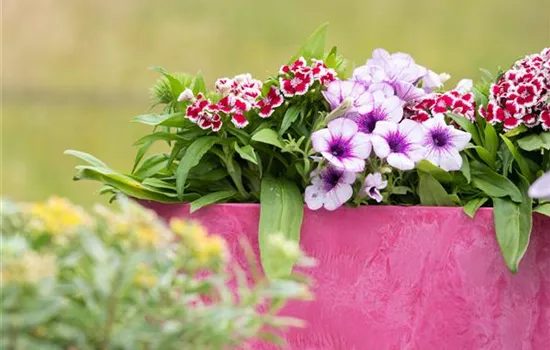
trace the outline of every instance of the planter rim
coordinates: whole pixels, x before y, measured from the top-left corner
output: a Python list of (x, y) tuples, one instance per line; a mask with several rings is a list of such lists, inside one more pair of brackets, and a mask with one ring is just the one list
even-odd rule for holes
[[(341, 207), (334, 211), (347, 210), (353, 211), (358, 210), (371, 210), (394, 209), (404, 210), (405, 209), (411, 209), (427, 211), (452, 212), (457, 211), (463, 211), (463, 208), (458, 206), (451, 207), (437, 206), (426, 206), (414, 205), (410, 206), (398, 205), (363, 205), (358, 208), (348, 207)], [(219, 203), (208, 205), (205, 209), (210, 207), (233, 208), (260, 208), (260, 203)], [(164, 203), (156, 201), (138, 199), (137, 202), (172, 207), (185, 207), (190, 205), (190, 203)], [(493, 212), (493, 207), (483, 207), (478, 209), (477, 213), (482, 212)], [(329, 212), (325, 209), (320, 209), (312, 212)], [(309, 211), (306, 206), (304, 204), (304, 208)]]

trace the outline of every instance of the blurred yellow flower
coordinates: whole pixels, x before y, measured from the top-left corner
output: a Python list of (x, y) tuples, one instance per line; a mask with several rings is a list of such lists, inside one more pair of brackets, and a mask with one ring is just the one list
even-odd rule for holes
[(204, 227), (199, 224), (191, 222), (187, 222), (178, 218), (170, 220), (170, 227), (172, 231), (182, 239), (182, 244), (188, 248), (193, 256), (200, 265), (206, 265), (212, 262), (224, 260), (227, 254), (227, 250), (226, 243), (221, 236), (209, 235)]
[(136, 271), (136, 275), (134, 281), (139, 287), (146, 288), (148, 289), (153, 287), (157, 284), (158, 280), (156, 276), (151, 272), (151, 268), (144, 264), (139, 264), (137, 267)]
[(24, 205), (23, 209), (31, 216), (29, 225), (31, 229), (36, 231), (45, 232), (53, 236), (58, 243), (64, 242), (68, 236), (73, 236), (76, 232), (77, 228), (84, 226), (89, 226), (92, 222), (90, 218), (83, 209), (70, 203), (68, 200), (57, 197), (51, 197), (45, 202), (41, 202), (29, 205)]
[(11, 257), (3, 260), (0, 270), (0, 278), (3, 284), (36, 284), (41, 281), (47, 279), (54, 278), (57, 272), (57, 268), (55, 256), (44, 254), (39, 254), (33, 251), (26, 251), (22, 257)]

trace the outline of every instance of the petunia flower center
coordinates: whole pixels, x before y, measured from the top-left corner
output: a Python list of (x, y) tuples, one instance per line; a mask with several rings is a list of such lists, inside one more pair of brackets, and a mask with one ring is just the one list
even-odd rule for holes
[(393, 132), (389, 134), (386, 138), (388, 145), (392, 153), (404, 153), (407, 151), (409, 143), (408, 144), (407, 140), (404, 135), (403, 135), (398, 132)]
[(448, 132), (444, 129), (443, 128), (439, 128), (431, 131), (430, 135), (434, 146), (443, 148), (447, 146), (449, 144), (450, 140), (450, 136)]
[(330, 191), (339, 184), (340, 181), (343, 173), (335, 169), (327, 169), (326, 173), (324, 174), (323, 175), (323, 179), (325, 190), (325, 191), (329, 192)]
[(359, 131), (369, 134), (371, 134), (374, 130), (378, 121), (386, 120), (386, 115), (381, 109), (377, 108), (366, 114), (361, 116), (360, 117), (358, 125), (359, 127)]
[(348, 141), (341, 139), (339, 139), (332, 143), (329, 150), (332, 155), (337, 158), (343, 158), (349, 155), (350, 148), (349, 143)]

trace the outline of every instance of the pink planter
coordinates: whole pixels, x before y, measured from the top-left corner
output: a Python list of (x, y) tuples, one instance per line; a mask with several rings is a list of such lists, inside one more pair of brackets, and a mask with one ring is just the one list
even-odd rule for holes
[[(310, 272), (316, 281), (316, 302), (294, 302), (282, 312), (308, 321), (307, 329), (292, 329), (285, 334), (291, 350), (431, 349), (504, 350), (548, 349), (550, 345), (550, 218), (536, 215), (530, 246), (516, 276), (508, 272), (500, 255), (493, 229), (492, 210), (481, 209), (474, 220), (469, 219), (459, 208), (395, 207), (372, 206), (356, 209), (344, 208), (334, 212), (320, 211), (306, 211), (301, 237), (302, 247), (320, 263)], [(178, 217), (196, 219), (213, 232), (226, 237), (238, 261), (243, 261), (237, 238), (241, 234), (245, 235), (257, 249), (257, 234), (260, 209), (258, 205), (214, 205), (189, 216), (187, 205), (168, 205), (148, 202), (143, 204), (165, 218)], [(256, 349), (268, 348), (257, 344)]]

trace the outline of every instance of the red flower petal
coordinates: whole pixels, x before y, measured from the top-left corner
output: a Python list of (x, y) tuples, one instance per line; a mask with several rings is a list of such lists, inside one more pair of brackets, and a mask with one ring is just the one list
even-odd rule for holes
[(244, 115), (239, 113), (235, 113), (237, 114), (233, 114), (232, 119), (233, 124), (237, 127), (239, 128), (243, 128), (247, 126), (248, 125), (248, 121)]
[(550, 130), (550, 109), (549, 109), (542, 111), (540, 115), (540, 121), (543, 129), (547, 131)]
[(505, 129), (509, 130), (513, 129), (517, 127), (522, 123), (521, 119), (517, 119), (513, 117), (508, 117), (503, 120), (503, 125)]

